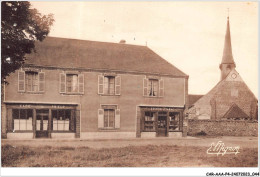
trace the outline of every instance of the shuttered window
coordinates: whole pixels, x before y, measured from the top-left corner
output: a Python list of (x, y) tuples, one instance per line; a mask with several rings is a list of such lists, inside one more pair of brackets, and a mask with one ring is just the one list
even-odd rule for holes
[(160, 80), (156, 79), (150, 79), (144, 78), (143, 81), (143, 96), (154, 97), (163, 97), (164, 95), (164, 82), (161, 78)]
[(60, 73), (60, 93), (69, 94), (84, 94), (84, 74), (72, 74)]
[(118, 109), (99, 109), (98, 112), (98, 128), (101, 129), (119, 129), (120, 127), (120, 110)]
[(107, 76), (99, 75), (98, 78), (98, 94), (105, 95), (120, 95), (121, 93), (121, 77), (119, 76)]
[(44, 72), (26, 71), (19, 71), (18, 74), (18, 92), (24, 92), (35, 93), (44, 92), (45, 90), (45, 74)]
[(104, 128), (114, 128), (115, 126), (115, 110), (111, 109), (105, 109), (104, 112)]

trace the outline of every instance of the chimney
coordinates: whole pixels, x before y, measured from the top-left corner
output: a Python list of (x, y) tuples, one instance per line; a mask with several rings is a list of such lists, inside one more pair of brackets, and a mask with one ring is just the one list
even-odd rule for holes
[(126, 42), (126, 40), (122, 39), (122, 41), (121, 39), (119, 43), (121, 44), (125, 44)]

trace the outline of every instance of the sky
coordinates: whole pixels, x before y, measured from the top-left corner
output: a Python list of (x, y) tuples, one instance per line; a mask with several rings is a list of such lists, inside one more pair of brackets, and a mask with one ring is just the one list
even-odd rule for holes
[(126, 40), (126, 44), (146, 45), (152, 50), (185, 73), (189, 75), (189, 94), (205, 94), (213, 88), (220, 80), (220, 71), (219, 66), (222, 58), (227, 21), (228, 9), (229, 7), (230, 26), (233, 57), (236, 64), (236, 69), (242, 78), (254, 94), (258, 97), (258, 2), (215, 2), (211, 1), (207, 2), (168, 1), (160, 2), (151, 1), (141, 2), (129, 2), (125, 1), (119, 2), (85, 2), (81, 1), (77, 2), (31, 2), (32, 6), (37, 9), (43, 14), (54, 14), (55, 21), (48, 36), (58, 37), (118, 43), (122, 39)]

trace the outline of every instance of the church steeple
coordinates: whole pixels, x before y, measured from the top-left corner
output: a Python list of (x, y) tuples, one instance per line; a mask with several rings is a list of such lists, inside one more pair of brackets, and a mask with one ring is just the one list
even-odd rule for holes
[(222, 61), (219, 67), (220, 67), (221, 73), (221, 80), (223, 80), (228, 75), (230, 71), (236, 67), (233, 57), (232, 53), (231, 38), (230, 33), (229, 16), (227, 18), (227, 26), (225, 38), (223, 54)]

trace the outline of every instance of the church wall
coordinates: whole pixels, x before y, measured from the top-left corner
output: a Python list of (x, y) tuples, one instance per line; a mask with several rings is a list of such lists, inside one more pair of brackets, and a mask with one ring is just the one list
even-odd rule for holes
[(256, 98), (243, 81), (223, 81), (220, 83), (207, 94), (197, 101), (192, 108), (189, 109), (189, 119), (213, 119), (221, 120), (225, 114), (230, 108), (234, 103), (241, 109), (252, 119), (257, 119), (256, 116), (257, 100)]
[(258, 136), (258, 122), (256, 121), (244, 121), (224, 120), (189, 120), (188, 123), (188, 136), (194, 136), (203, 131), (204, 133), (205, 131), (206, 135), (213, 136)]

